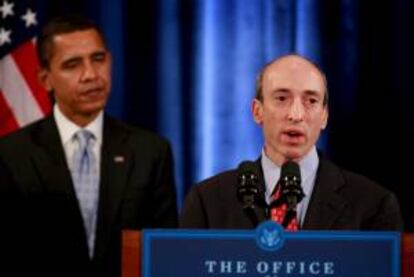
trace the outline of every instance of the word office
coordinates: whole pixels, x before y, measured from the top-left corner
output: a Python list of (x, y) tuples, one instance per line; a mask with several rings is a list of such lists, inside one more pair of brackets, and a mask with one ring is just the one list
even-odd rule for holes
[(204, 263), (205, 269), (209, 275), (225, 275), (232, 274), (237, 275), (250, 274), (254, 274), (270, 276), (288, 276), (290, 275), (295, 276), (299, 275), (310, 276), (331, 276), (335, 274), (335, 263), (331, 261), (326, 261), (322, 262), (318, 261), (312, 261), (308, 262), (300, 261), (274, 261), (270, 262), (264, 261), (259, 261), (250, 265), (247, 261), (236, 261), (214, 260), (206, 260)]

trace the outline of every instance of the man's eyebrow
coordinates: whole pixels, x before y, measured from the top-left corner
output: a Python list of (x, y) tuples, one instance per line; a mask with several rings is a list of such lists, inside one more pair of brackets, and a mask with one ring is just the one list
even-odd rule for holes
[[(66, 65), (66, 64), (74, 62), (78, 62), (82, 60), (82, 57), (80, 56), (72, 56), (74, 57), (70, 57), (62, 61), (62, 65)], [(106, 50), (98, 50), (100, 51), (96, 51), (90, 54), (91, 57), (104, 56), (108, 55)]]
[(291, 90), (287, 88), (283, 88), (283, 87), (281, 88), (277, 88), (272, 91), (273, 95), (275, 93), (281, 93), (279, 92), (286, 93), (287, 93), (291, 91)]
[(105, 50), (98, 50), (100, 51), (96, 51), (91, 54), (92, 57), (97, 56), (102, 56), (107, 55), (107, 51)]
[(82, 60), (83, 59), (79, 56), (73, 56), (75, 57), (71, 57), (67, 59), (62, 62), (62, 65), (66, 65), (73, 62), (77, 62)]
[(305, 95), (310, 96), (319, 96), (317, 97), (321, 96), (321, 93), (319, 91), (313, 90), (305, 90)]

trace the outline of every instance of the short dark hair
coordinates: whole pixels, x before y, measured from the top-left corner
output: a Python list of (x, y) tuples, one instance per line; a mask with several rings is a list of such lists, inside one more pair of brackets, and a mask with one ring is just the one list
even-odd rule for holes
[(37, 54), (41, 68), (49, 68), (53, 50), (53, 40), (55, 36), (62, 34), (73, 33), (71, 32), (82, 31), (92, 29), (96, 30), (105, 45), (106, 45), (105, 40), (103, 34), (97, 25), (92, 21), (79, 14), (69, 14), (58, 16), (49, 21), (43, 28), (40, 34), (37, 39)]
[(287, 56), (288, 56), (292, 55), (297, 56), (305, 60), (314, 66), (320, 73), (323, 79), (325, 87), (323, 103), (323, 107), (328, 105), (328, 99), (329, 95), (327, 85), (327, 80), (326, 76), (319, 66), (310, 60), (300, 55), (296, 54), (288, 54), (290, 55), (285, 55), (275, 59), (264, 65), (261, 69), (258, 76), (257, 75), (256, 82), (255, 99), (260, 100), (258, 101), (263, 101), (263, 95), (262, 86), (264, 75), (266, 71), (267, 68), (276, 61)]

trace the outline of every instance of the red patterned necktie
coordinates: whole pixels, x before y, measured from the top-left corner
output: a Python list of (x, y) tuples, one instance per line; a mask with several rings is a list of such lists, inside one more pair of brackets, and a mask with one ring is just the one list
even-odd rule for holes
[[(292, 214), (290, 219), (286, 219), (285, 218), (288, 213), (287, 208), (287, 204), (285, 203), (279, 203), (281, 204), (275, 206), (271, 208), (271, 219), (283, 226), (283, 223), (287, 224), (285, 228), (285, 230), (290, 231), (298, 231), (299, 229), (299, 223), (297, 219), (296, 212), (297, 211), (291, 211)], [(272, 201), (277, 201), (280, 197), (280, 187), (278, 184), (277, 187), (276, 191), (272, 196)], [(283, 222), (286, 220), (288, 220), (288, 222)]]

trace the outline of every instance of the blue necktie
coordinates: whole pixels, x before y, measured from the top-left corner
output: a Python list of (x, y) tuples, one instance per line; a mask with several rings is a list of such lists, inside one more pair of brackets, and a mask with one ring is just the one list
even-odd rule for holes
[(93, 257), (96, 228), (99, 188), (99, 172), (97, 172), (97, 165), (96, 158), (93, 152), (92, 148), (95, 138), (93, 134), (86, 130), (81, 130), (74, 134), (74, 139), (78, 141), (78, 147), (74, 152), (71, 172), (76, 194), (82, 214), (85, 229), (88, 242), (89, 252), (89, 257)]

